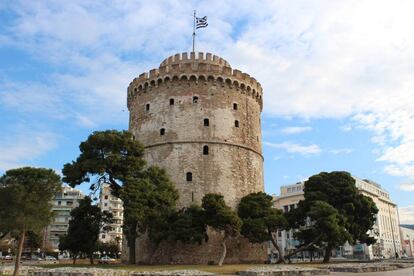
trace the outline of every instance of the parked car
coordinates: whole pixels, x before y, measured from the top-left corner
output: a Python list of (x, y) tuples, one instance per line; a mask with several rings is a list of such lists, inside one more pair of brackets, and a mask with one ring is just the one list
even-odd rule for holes
[(55, 257), (51, 256), (46, 256), (45, 259), (47, 261), (56, 261), (57, 259)]
[(6, 255), (1, 258), (4, 260), (13, 260), (13, 257), (10, 255)]
[(38, 261), (42, 261), (43, 259), (41, 257), (37, 256), (33, 256), (32, 255), (31, 260)]
[(111, 258), (108, 256), (104, 256), (100, 258), (99, 261), (100, 264), (108, 264), (115, 263), (116, 261), (115, 259)]

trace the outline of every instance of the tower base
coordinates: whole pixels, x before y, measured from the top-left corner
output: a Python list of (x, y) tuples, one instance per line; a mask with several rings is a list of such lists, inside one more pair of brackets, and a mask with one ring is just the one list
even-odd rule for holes
[[(223, 248), (221, 244), (223, 238), (223, 234), (209, 229), (208, 234), (209, 238), (208, 242), (204, 242), (200, 245), (196, 244), (184, 244), (180, 242), (163, 242), (158, 245), (156, 245), (149, 240), (147, 236), (143, 236), (136, 240), (136, 264), (143, 264), (217, 264), (221, 256)], [(266, 261), (268, 252), (268, 243), (256, 244), (251, 243), (245, 238), (239, 237), (237, 238), (228, 238), (226, 242), (227, 254), (224, 263), (227, 264), (254, 263), (263, 263)], [(127, 263), (128, 259), (127, 254), (123, 254), (122, 259)], [(128, 252), (128, 249), (123, 252)]]

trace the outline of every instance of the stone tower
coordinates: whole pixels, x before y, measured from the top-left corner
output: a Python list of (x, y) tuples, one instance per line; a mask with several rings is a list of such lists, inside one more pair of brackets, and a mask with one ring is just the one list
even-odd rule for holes
[(155, 165), (165, 168), (180, 194), (179, 207), (187, 206), (193, 203), (200, 204), (203, 196), (208, 193), (219, 193), (223, 195), (227, 204), (235, 208), (241, 198), (249, 193), (263, 191), (263, 162), (260, 117), (263, 104), (261, 86), (254, 78), (231, 67), (227, 61), (215, 55), (191, 52), (179, 54), (169, 57), (162, 62), (158, 68), (142, 74), (131, 82), (128, 88), (128, 107), (130, 114), (129, 129), (133, 134), (145, 147), (145, 159), (149, 165)]

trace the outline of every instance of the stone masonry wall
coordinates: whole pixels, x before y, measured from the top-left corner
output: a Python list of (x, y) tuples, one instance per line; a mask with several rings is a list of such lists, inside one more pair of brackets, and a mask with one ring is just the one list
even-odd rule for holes
[[(158, 69), (151, 70), (149, 74), (145, 73), (131, 83), (128, 89), (128, 108), (130, 112), (129, 130), (146, 148), (145, 157), (149, 165), (164, 167), (180, 193), (179, 207), (188, 206), (193, 203), (200, 204), (204, 194), (213, 192), (222, 194), (229, 205), (235, 209), (241, 197), (250, 193), (264, 191), (262, 144), (260, 115), (262, 107), (262, 90), (260, 84), (247, 74), (232, 69), (226, 60), (210, 54), (196, 53), (171, 56), (163, 61)], [(188, 173), (191, 173), (192, 179), (188, 180)], [(208, 154), (204, 153), (207, 146)]]

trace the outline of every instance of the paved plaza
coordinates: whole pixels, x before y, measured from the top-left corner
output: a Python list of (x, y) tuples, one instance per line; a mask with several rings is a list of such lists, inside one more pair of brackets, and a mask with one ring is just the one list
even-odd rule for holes
[(357, 273), (351, 273), (335, 272), (331, 272), (330, 275), (337, 276), (384, 276), (414, 276), (414, 268), (407, 268), (405, 269), (397, 270), (382, 272), (377, 272)]

